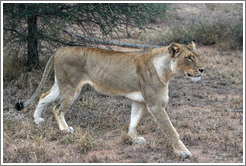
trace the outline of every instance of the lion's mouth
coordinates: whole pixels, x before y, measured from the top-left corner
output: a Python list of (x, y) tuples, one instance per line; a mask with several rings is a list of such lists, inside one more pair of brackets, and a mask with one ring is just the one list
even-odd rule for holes
[(185, 77), (186, 75), (189, 79), (190, 77), (190, 80), (193, 82), (197, 82), (201, 80), (201, 74), (195, 75), (193, 75), (189, 73), (185, 73)]
[(201, 74), (195, 75), (189, 74), (191, 73), (186, 73), (185, 76), (197, 78), (195, 77), (201, 77)]
[(201, 74), (195, 75), (189, 74), (191, 73), (187, 73), (184, 75), (190, 78), (192, 82), (197, 82), (201, 80)]

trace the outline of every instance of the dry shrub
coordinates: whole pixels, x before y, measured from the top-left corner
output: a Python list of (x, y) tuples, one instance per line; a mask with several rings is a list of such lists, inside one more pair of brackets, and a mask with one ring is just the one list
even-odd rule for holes
[(27, 71), (27, 67), (23, 64), (23, 59), (18, 61), (19, 60), (16, 60), (11, 57), (4, 57), (3, 60), (3, 76), (4, 86), (6, 86), (12, 81), (18, 79), (21, 75), (21, 74), (26, 72)]
[(168, 11), (168, 17), (163, 20), (164, 24), (162, 28), (157, 32), (155, 39), (152, 39), (152, 42), (160, 45), (164, 45), (168, 44), (173, 41), (183, 43), (187, 43), (193, 41), (205, 45), (210, 45), (214, 44), (218, 46), (218, 48), (225, 49), (235, 49), (239, 48), (242, 49), (243, 45), (243, 4), (173, 4), (172, 7)]

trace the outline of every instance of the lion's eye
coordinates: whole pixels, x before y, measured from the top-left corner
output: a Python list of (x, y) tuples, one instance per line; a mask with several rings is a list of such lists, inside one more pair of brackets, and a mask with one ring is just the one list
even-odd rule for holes
[(189, 61), (193, 61), (192, 60), (191, 56), (189, 56), (185, 58)]

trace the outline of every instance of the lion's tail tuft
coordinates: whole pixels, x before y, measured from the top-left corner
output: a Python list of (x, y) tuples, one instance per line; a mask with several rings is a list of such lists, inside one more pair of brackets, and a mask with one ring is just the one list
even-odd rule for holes
[(19, 101), (15, 104), (16, 111), (17, 110), (19, 111), (25, 108), (24, 105), (24, 103)]

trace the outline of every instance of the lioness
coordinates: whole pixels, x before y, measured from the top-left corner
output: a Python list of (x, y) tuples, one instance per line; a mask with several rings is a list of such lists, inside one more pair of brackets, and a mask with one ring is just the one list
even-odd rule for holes
[(144, 143), (145, 139), (137, 135), (137, 127), (144, 111), (148, 110), (151, 114), (163, 133), (169, 141), (174, 150), (175, 154), (181, 157), (188, 157), (193, 156), (181, 141), (179, 136), (171, 122), (165, 110), (168, 100), (168, 86), (169, 82), (172, 77), (182, 75), (193, 78), (200, 79), (203, 69), (199, 67), (198, 55), (196, 51), (194, 41), (189, 45), (185, 45), (176, 43), (172, 43), (168, 46), (157, 48), (151, 48), (137, 52), (119, 52), (95, 48), (79, 47), (64, 47), (57, 51), (49, 60), (47, 64), (41, 81), (37, 89), (29, 100), (25, 102), (20, 102), (16, 103), (16, 109), (21, 110), (31, 103), (36, 97), (40, 91), (50, 71), (54, 64), (55, 76), (55, 82), (52, 88), (47, 92), (41, 95), (40, 99), (34, 114), (34, 120), (37, 125), (45, 120), (41, 117), (43, 110), (46, 105), (60, 98), (60, 103), (53, 108), (54, 114), (60, 129), (73, 134), (74, 129), (67, 124), (64, 117), (65, 113), (74, 102), (79, 95), (82, 87), (86, 84), (90, 84), (99, 92), (107, 95), (118, 96), (123, 96), (132, 100), (131, 117), (128, 135), (137, 143)]

